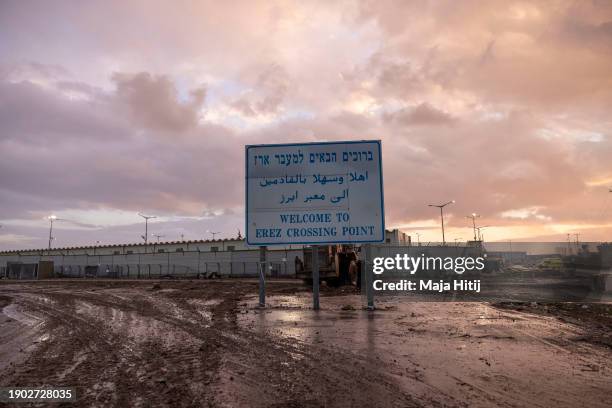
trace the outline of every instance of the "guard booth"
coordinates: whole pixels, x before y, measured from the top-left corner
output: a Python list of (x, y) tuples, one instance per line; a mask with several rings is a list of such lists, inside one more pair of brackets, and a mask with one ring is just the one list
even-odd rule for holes
[(38, 271), (37, 278), (40, 279), (49, 279), (55, 277), (54, 270), (54, 262), (52, 261), (39, 261), (38, 266)]

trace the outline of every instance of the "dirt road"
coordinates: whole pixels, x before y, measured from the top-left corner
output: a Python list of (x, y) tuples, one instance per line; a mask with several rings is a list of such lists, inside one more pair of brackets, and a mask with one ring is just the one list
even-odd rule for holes
[(360, 296), (329, 290), (322, 298), (323, 311), (315, 312), (309, 308), (310, 294), (296, 282), (272, 282), (268, 283), (269, 306), (264, 310), (256, 308), (256, 281), (226, 281), (56, 281), (0, 284), (0, 386), (77, 386), (78, 406), (225, 406), (229, 407), (472, 406), (528, 406), (541, 407), (608, 406), (612, 388), (612, 349), (605, 344), (585, 341), (585, 327), (549, 316), (521, 311), (501, 309), (480, 303), (411, 303), (397, 297), (381, 300), (375, 313), (362, 310)]

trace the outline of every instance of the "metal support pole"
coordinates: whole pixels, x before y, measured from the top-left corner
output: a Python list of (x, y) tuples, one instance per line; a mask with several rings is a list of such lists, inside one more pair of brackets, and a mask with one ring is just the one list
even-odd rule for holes
[(320, 306), (319, 297), (320, 293), (319, 276), (319, 247), (316, 245), (312, 245), (312, 268), (313, 290), (313, 310), (319, 310)]
[(444, 222), (443, 211), (443, 207), (440, 207), (441, 220), (442, 236), (443, 240), (442, 244), (444, 247), (445, 243), (445, 239)]
[(265, 307), (265, 286), (266, 260), (266, 256), (267, 246), (260, 246), (260, 257), (259, 280), (259, 307)]
[(373, 280), (371, 264), (371, 244), (365, 244), (364, 247), (365, 254), (364, 258), (365, 282), (367, 303), (367, 307), (370, 311), (374, 310), (374, 303)]

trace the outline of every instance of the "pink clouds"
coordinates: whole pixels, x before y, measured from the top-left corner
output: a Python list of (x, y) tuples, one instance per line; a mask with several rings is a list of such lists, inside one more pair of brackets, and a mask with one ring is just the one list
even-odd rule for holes
[(175, 86), (167, 77), (161, 76), (156, 77), (145, 72), (131, 75), (118, 73), (113, 74), (112, 79), (116, 86), (116, 96), (120, 102), (122, 108), (126, 108), (130, 113), (133, 121), (147, 128), (158, 129), (170, 132), (181, 132), (197, 126), (199, 119), (199, 112), (205, 100), (206, 94), (205, 88), (194, 89), (189, 92), (190, 100), (184, 103), (178, 102), (178, 95)]
[(454, 118), (445, 112), (439, 110), (427, 103), (422, 103), (413, 108), (403, 108), (397, 111), (383, 116), (383, 117), (391, 122), (400, 123), (407, 126), (436, 125), (450, 125), (454, 122)]
[[(130, 211), (147, 209), (168, 215), (232, 214), (243, 205), (243, 145), (253, 143), (382, 138), (388, 225), (411, 225), (413, 221), (435, 219), (426, 204), (450, 198), (458, 202), (449, 212), (449, 228), (463, 228), (465, 215), (474, 211), (483, 214), (483, 222), (501, 227), (527, 226), (531, 236), (548, 234), (545, 225), (603, 225), (592, 234), (602, 240), (611, 235), (612, 212), (598, 210), (607, 198), (606, 186), (592, 186), (592, 180), (612, 179), (612, 120), (608, 114), (612, 99), (612, 30), (612, 7), (604, 3), (557, 1), (545, 3), (505, 2), (348, 2), (330, 3), (201, 3), (179, 7), (162, 3), (133, 3), (123, 6), (104, 3), (39, 5), (35, 11), (28, 3), (3, 6), (0, 22), (7, 34), (0, 48), (0, 149), (9, 160), (0, 160), (0, 219), (25, 219), (55, 208), (107, 208)], [(501, 215), (536, 207), (541, 217), (511, 218)]]

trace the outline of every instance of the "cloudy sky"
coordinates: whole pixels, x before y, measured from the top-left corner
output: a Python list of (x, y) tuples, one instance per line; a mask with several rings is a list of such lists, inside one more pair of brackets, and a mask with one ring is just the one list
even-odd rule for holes
[(144, 225), (137, 212), (157, 215), (149, 230), (167, 240), (209, 238), (211, 230), (223, 237), (234, 237), (244, 224), (244, 144), (382, 138), (387, 227), (397, 227), (424, 240), (439, 240), (438, 213), (426, 204), (457, 200), (447, 208), (448, 240), (472, 237), (468, 214), (478, 212), (488, 240), (565, 240), (566, 233), (580, 233), (580, 240), (612, 240), (612, 76), (612, 2), (606, 1), (481, 2), (451, 1), (161, 2), (0, 2), (0, 249), (47, 247), (48, 214), (57, 214), (55, 246), (139, 241)]

